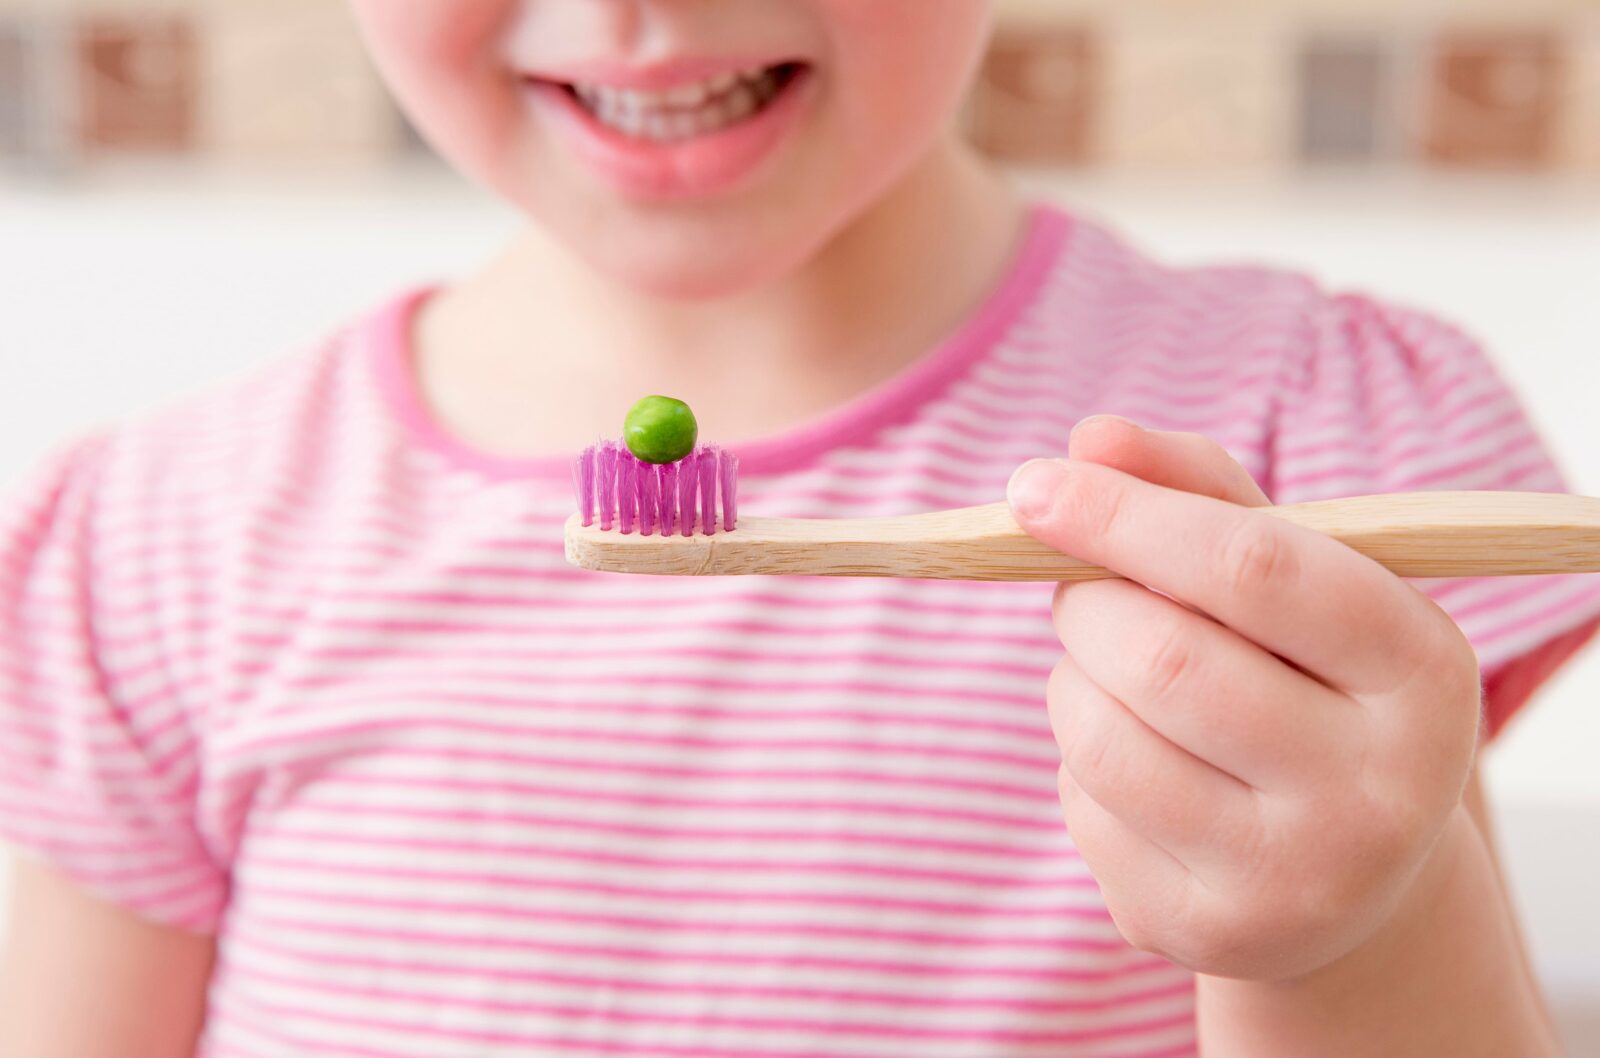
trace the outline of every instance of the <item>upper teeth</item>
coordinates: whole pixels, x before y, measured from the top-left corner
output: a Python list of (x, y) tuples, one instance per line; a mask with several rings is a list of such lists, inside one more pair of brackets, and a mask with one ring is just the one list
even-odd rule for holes
[(574, 92), (594, 110), (640, 114), (671, 110), (694, 110), (744, 84), (756, 93), (759, 99), (766, 99), (773, 75), (765, 68), (755, 67), (734, 72), (727, 72), (698, 82), (688, 83), (661, 90), (624, 89), (600, 84), (573, 84)]

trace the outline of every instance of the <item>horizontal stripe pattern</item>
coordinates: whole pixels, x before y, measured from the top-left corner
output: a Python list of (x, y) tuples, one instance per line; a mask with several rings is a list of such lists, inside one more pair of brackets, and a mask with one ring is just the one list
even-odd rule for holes
[[(1307, 382), (1286, 395), (1274, 437), (1270, 495), (1279, 503), (1302, 502), (1358, 493), (1439, 490), (1567, 491), (1563, 478), (1517, 399), (1483, 351), (1458, 330), (1426, 314), (1386, 305), (1363, 296), (1331, 297), (1312, 314), (1318, 338), (1306, 361)], [(1496, 671), (1553, 638), (1600, 616), (1600, 583), (1590, 576), (1419, 580), (1418, 585), (1455, 619), (1476, 647), (1483, 672)], [(1508, 717), (1491, 709), (1492, 726), (1501, 727)]]
[[(571, 500), (563, 466), (478, 461), (416, 419), (398, 342), (414, 296), (255, 378), (66, 450), (0, 516), (0, 833), (104, 895), (154, 918), (221, 935), (204, 1053), (210, 1058), (594, 1055), (1193, 1058), (1193, 981), (1188, 973), (1125, 945), (1060, 819), (1043, 687), (1059, 651), (1048, 624), (1048, 586), (831, 580), (616, 578), (570, 570), (559, 537)], [(1471, 343), (1439, 323), (1362, 299), (1328, 297), (1301, 276), (1250, 269), (1170, 270), (1138, 256), (1106, 230), (1041, 209), (1009, 282), (970, 326), (914, 369), (794, 443), (767, 442), (746, 462), (740, 506), (751, 513), (823, 517), (896, 513), (993, 501), (1020, 460), (1063, 450), (1073, 423), (1108, 411), (1217, 438), (1282, 501), (1408, 488), (1560, 488), (1560, 479), (1514, 398)], [(1587, 581), (1428, 581), (1491, 664), (1505, 664), (1600, 610)]]

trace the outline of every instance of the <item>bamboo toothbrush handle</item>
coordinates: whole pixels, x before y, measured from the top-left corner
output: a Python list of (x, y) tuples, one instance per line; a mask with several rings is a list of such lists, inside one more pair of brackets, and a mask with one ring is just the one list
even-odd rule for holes
[[(575, 515), (566, 526), (566, 555), (570, 563), (585, 569), (659, 575), (823, 575), (1014, 581), (1090, 580), (1113, 576), (1108, 571), (1052, 550), (1021, 531), (1004, 503), (996, 504), (889, 518), (825, 520), (742, 517), (735, 531), (706, 536), (643, 536), (582, 526)], [(1368, 556), (1403, 577), (1440, 577), (1600, 572), (1600, 499), (1562, 494), (1507, 492), (1422, 492), (1352, 497), (1262, 509), (1266, 513), (1323, 533)]]

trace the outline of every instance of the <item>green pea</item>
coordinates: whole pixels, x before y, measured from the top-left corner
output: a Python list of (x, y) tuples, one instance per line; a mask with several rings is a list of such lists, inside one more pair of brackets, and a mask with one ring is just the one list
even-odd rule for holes
[(681, 459), (693, 450), (698, 436), (697, 422), (687, 403), (670, 397), (651, 395), (636, 402), (626, 415), (624, 423), (624, 440), (629, 450), (641, 461), (654, 464), (671, 463)]

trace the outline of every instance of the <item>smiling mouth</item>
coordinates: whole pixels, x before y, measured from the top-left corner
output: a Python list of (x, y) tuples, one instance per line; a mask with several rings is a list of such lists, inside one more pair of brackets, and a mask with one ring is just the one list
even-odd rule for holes
[(734, 71), (660, 90), (626, 89), (604, 84), (558, 83), (597, 123), (628, 138), (659, 143), (675, 142), (715, 133), (753, 119), (791, 88), (806, 66), (799, 62), (786, 62)]

